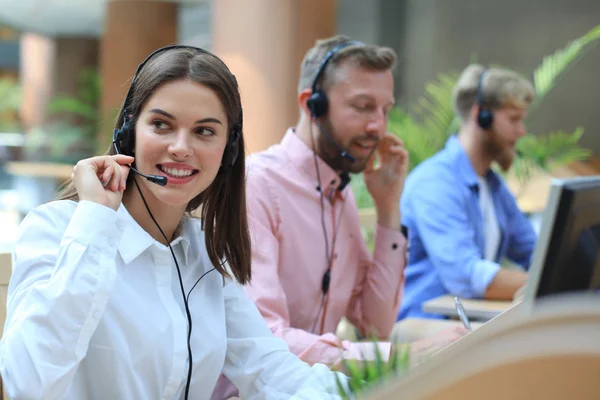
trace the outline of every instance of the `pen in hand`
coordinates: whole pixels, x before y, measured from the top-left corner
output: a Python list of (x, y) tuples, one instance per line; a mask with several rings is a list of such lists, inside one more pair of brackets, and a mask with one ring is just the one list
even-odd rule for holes
[(458, 315), (462, 322), (464, 326), (468, 331), (472, 330), (470, 323), (470, 322), (467, 316), (460, 300), (458, 297), (454, 297), (455, 304), (457, 312)]

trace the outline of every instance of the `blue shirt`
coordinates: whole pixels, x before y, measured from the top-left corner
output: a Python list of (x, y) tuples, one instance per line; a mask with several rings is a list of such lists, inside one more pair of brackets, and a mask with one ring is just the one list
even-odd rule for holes
[(442, 295), (450, 294), (465, 298), (481, 298), (500, 268), (500, 260), (507, 258), (528, 270), (537, 237), (530, 221), (519, 209), (514, 197), (499, 175), (490, 170), (485, 176), (492, 196), (501, 236), (495, 261), (484, 260), (485, 240), (483, 222), (479, 199), (479, 188), (478, 177), (466, 153), (456, 136), (451, 136), (442, 151), (418, 165), (408, 176), (401, 201), (402, 221), (408, 228), (410, 248), (409, 260), (406, 269), (406, 281), (405, 292), (398, 318), (413, 317), (438, 318), (442, 316), (423, 313), (422, 306), (424, 302)]

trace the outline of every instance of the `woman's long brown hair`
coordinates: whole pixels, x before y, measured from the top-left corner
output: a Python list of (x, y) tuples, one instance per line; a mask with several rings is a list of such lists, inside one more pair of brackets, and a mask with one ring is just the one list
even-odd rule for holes
[[(251, 261), (250, 238), (247, 219), (245, 184), (245, 163), (241, 100), (238, 86), (235, 78), (226, 65), (215, 55), (191, 49), (172, 49), (156, 55), (150, 59), (137, 76), (130, 103), (124, 105), (132, 116), (133, 131), (135, 132), (135, 123), (141, 110), (158, 87), (170, 81), (187, 79), (211, 88), (218, 96), (227, 115), (229, 131), (239, 125), (238, 155), (234, 165), (220, 172), (207, 189), (191, 200), (186, 209), (189, 214), (201, 207), (202, 228), (205, 233), (205, 244), (211, 261), (216, 270), (224, 276), (231, 277), (224, 264), (227, 263), (235, 279), (242, 284), (249, 282), (251, 277)], [(73, 181), (69, 180), (58, 194), (58, 200), (78, 200), (78, 195)], [(116, 126), (121, 127), (123, 123), (123, 110), (121, 110)], [(112, 145), (104, 154), (109, 155), (117, 154)], [(135, 185), (127, 184), (127, 191)], [(127, 180), (133, 179), (132, 173)]]

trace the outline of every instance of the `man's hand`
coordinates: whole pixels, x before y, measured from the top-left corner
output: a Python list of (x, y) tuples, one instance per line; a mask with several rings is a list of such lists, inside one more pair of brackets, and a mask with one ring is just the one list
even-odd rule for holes
[(401, 140), (392, 133), (387, 133), (380, 142), (376, 151), (379, 163), (375, 166), (375, 154), (371, 157), (363, 173), (366, 186), (373, 199), (377, 211), (378, 223), (387, 227), (394, 229), (399, 228), (400, 224), (400, 215), (399, 204), (408, 170), (408, 164), (409, 156)]
[[(414, 366), (432, 355), (443, 348), (454, 342), (468, 333), (468, 330), (461, 326), (456, 326), (445, 329), (429, 337), (410, 343), (410, 349), (409, 358), (411, 367)], [(394, 357), (396, 352), (400, 352), (403, 345), (394, 345), (392, 348), (391, 357)]]

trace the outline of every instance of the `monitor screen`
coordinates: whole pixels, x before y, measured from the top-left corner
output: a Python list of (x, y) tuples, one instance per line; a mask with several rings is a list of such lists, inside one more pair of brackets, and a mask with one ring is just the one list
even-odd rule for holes
[(528, 286), (528, 291), (532, 297), (537, 298), (558, 293), (600, 291), (600, 176), (591, 177), (553, 180), (549, 201), (543, 217), (538, 241), (533, 257)]

